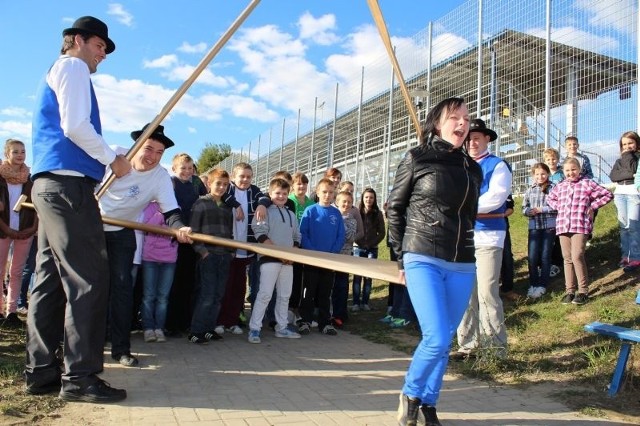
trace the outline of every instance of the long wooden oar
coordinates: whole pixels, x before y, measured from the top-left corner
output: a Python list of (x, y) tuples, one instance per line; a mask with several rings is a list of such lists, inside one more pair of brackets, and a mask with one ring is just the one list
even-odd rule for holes
[[(395, 262), (322, 252), (297, 248), (292, 248), (256, 243), (241, 242), (229, 239), (197, 233), (192, 233), (188, 236), (194, 241), (209, 244), (251, 251), (259, 254), (331, 270), (378, 279), (390, 282), (398, 282), (398, 268)], [(173, 237), (177, 237), (178, 230), (174, 229), (103, 216), (102, 219), (103, 223)], [(26, 196), (22, 195), (14, 207), (14, 211), (18, 211), (22, 208), (34, 208), (33, 204), (25, 202)]]
[(418, 116), (407, 87), (398, 62), (391, 43), (390, 37), (377, 0), (367, 0), (368, 5), (375, 23), (377, 27), (390, 59), (397, 79), (398, 79), (403, 97), (407, 106), (418, 137), (418, 142), (422, 142), (422, 128), (420, 124)]
[[(261, 0), (252, 0), (251, 2), (232, 24), (202, 60), (187, 79), (173, 95), (159, 113), (150, 124), (138, 138), (130, 150), (126, 154), (126, 159), (131, 160), (139, 150), (147, 139), (151, 136), (157, 127), (173, 108), (188, 89), (230, 38), (258, 4)], [(96, 193), (98, 199), (103, 195), (116, 178), (112, 172)]]

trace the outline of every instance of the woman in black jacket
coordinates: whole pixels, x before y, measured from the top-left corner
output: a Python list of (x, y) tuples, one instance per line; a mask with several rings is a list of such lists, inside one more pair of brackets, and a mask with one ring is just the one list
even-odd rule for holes
[(389, 196), (387, 213), (391, 248), (397, 256), (401, 282), (405, 282), (421, 328), (422, 338), (415, 352), (407, 373), (401, 395), (398, 416), (401, 424), (415, 425), (418, 417), (424, 416), (426, 425), (439, 425), (435, 408), (447, 365), (450, 342), (467, 307), (475, 279), (475, 263), (473, 233), (482, 174), (479, 165), (470, 158), (463, 146), (469, 132), (469, 112), (462, 98), (448, 98), (436, 105), (427, 115), (422, 144), (408, 152), (398, 167), (393, 188)]

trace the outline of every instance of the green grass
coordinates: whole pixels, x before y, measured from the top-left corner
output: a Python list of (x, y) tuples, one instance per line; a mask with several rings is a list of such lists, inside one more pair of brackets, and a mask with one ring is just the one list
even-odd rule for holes
[[(640, 423), (639, 383), (640, 353), (636, 348), (628, 363), (625, 383), (616, 398), (607, 398), (606, 391), (617, 360), (620, 344), (613, 339), (585, 332), (583, 328), (588, 322), (599, 321), (634, 328), (640, 328), (640, 306), (635, 304), (635, 296), (638, 289), (638, 274), (624, 274), (617, 265), (620, 256), (616, 210), (611, 203), (601, 209), (597, 217), (593, 241), (586, 253), (590, 279), (590, 301), (584, 306), (562, 305), (560, 300), (564, 293), (564, 277), (557, 277), (552, 282), (547, 295), (535, 302), (523, 298), (517, 303), (505, 302), (505, 319), (508, 334), (509, 350), (507, 359), (494, 358), (491, 354), (481, 354), (478, 359), (461, 363), (450, 364), (449, 372), (499, 383), (506, 383), (522, 385), (551, 384), (556, 388), (555, 395), (573, 408), (590, 415), (619, 417)], [(386, 305), (387, 283), (375, 282), (373, 292), (377, 313), (360, 313), (353, 316), (348, 328), (372, 340), (385, 342), (395, 348), (410, 354), (419, 340), (418, 330), (414, 326), (401, 330), (392, 330), (386, 326), (372, 326)], [(515, 290), (521, 295), (526, 295), (528, 284), (526, 253), (527, 247), (527, 219), (521, 213), (521, 200), (516, 200), (516, 211), (510, 218), (510, 227), (515, 263)], [(380, 258), (388, 260), (388, 247), (380, 245)]]

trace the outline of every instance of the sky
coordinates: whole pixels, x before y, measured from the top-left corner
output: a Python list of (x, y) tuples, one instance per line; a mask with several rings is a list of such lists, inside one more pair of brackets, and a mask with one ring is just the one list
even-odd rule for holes
[[(250, 1), (194, 0), (190, 1), (160, 0), (107, 1), (47, 0), (18, 1), (0, 0), (0, 38), (2, 42), (0, 76), (0, 139), (18, 138), (27, 144), (27, 164), (31, 164), (31, 119), (35, 92), (39, 82), (59, 54), (63, 29), (71, 27), (76, 18), (90, 14), (108, 23), (110, 38), (116, 43), (116, 50), (103, 61), (92, 78), (99, 102), (104, 136), (109, 144), (129, 147), (134, 143), (128, 135), (154, 119), (213, 46), (248, 5)], [(206, 143), (227, 144), (238, 151), (259, 135), (282, 122), (282, 117), (295, 116), (298, 110), (314, 111), (314, 98), (328, 92), (345, 76), (357, 71), (386, 53), (365, 0), (263, 0), (259, 4), (163, 121), (165, 132), (176, 144), (176, 152), (186, 152), (196, 159)], [(378, 0), (393, 44), (399, 43), (411, 37), (464, 2), (460, 0), (417, 2), (413, 0)]]

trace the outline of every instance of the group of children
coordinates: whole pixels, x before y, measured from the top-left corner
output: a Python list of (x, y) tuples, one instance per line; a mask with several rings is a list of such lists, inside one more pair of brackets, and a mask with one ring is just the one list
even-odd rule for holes
[(598, 209), (614, 199), (611, 192), (594, 181), (588, 157), (578, 152), (578, 139), (570, 135), (565, 141), (567, 155), (560, 168), (558, 151), (552, 148), (546, 149), (543, 153), (544, 162), (533, 164), (531, 171), (534, 183), (525, 192), (522, 207), (523, 214), (528, 217), (528, 250), (529, 288), (527, 296), (535, 300), (545, 294), (549, 282), (554, 248), (559, 245), (562, 253), (565, 285), (565, 294), (562, 300), (563, 305), (570, 303), (581, 305), (588, 301), (588, 278), (585, 251), (592, 234), (595, 215)]
[[(349, 274), (306, 265), (213, 244), (180, 244), (168, 237), (147, 233), (139, 245), (143, 275), (143, 294), (140, 309), (145, 342), (166, 341), (164, 331), (189, 331), (188, 339), (196, 344), (220, 339), (225, 332), (242, 334), (247, 277), (252, 308), (248, 337), (250, 343), (259, 343), (262, 324), (266, 316), (277, 337), (297, 338), (310, 332), (313, 325), (325, 335), (335, 335), (348, 318)], [(230, 174), (221, 169), (214, 169), (200, 179), (196, 174), (193, 159), (182, 152), (172, 160), (174, 190), (185, 221), (196, 233), (237, 240), (372, 258), (377, 258), (378, 246), (385, 236), (385, 223), (373, 188), (364, 189), (358, 207), (354, 207), (353, 183), (341, 181), (341, 172), (334, 168), (328, 170), (315, 188), (315, 203), (307, 194), (309, 179), (302, 173), (278, 172), (271, 181), (266, 195), (252, 183), (253, 171), (248, 163), (237, 163)], [(585, 252), (597, 210), (613, 199), (612, 193), (594, 181), (588, 157), (578, 152), (578, 138), (568, 137), (564, 143), (568, 154), (561, 166), (558, 151), (549, 147), (543, 154), (544, 162), (533, 164), (531, 171), (533, 182), (524, 195), (522, 213), (529, 218), (528, 252), (529, 284), (528, 297), (537, 299), (546, 293), (558, 249), (562, 254), (566, 292), (562, 303), (584, 304), (588, 298), (588, 281)], [(30, 190), (23, 143), (10, 138), (5, 145), (5, 160), (0, 166), (0, 234), (0, 263), (5, 266), (12, 245), (11, 278), (8, 287), (7, 322), (21, 323), (16, 314), (21, 277), (37, 226), (37, 216), (27, 208), (16, 214), (11, 208), (21, 194), (29, 195)], [(634, 132), (626, 132), (620, 139), (621, 157), (613, 167), (611, 178), (616, 184), (616, 202), (621, 230), (621, 266), (628, 272), (640, 266), (640, 229), (637, 224), (640, 213), (636, 177), (640, 137)], [(370, 278), (354, 276), (351, 311), (368, 310), (372, 283)], [(156, 202), (151, 202), (139, 219), (148, 224), (166, 226)], [(389, 315), (383, 321), (393, 323), (394, 317)]]
[[(142, 320), (145, 342), (164, 341), (165, 322), (172, 309), (182, 313), (181, 300), (190, 300), (192, 305), (188, 327), (177, 325), (178, 331), (188, 331), (188, 340), (198, 345), (220, 339), (224, 333), (243, 334), (243, 325), (248, 325), (248, 342), (260, 343), (263, 323), (268, 321), (279, 338), (299, 338), (315, 327), (324, 335), (334, 335), (348, 317), (348, 275), (321, 268), (298, 264), (276, 257), (259, 255), (214, 244), (198, 242), (193, 244), (196, 262), (192, 267), (196, 274), (192, 286), (180, 273), (180, 263), (190, 262), (182, 258), (177, 243), (166, 237), (146, 234), (142, 243), (143, 287)], [(172, 163), (177, 198), (193, 232), (210, 236), (284, 247), (298, 247), (325, 252), (352, 255), (354, 243), (357, 239), (369, 257), (377, 257), (377, 246), (385, 234), (384, 222), (378, 209), (375, 191), (369, 188), (364, 192), (361, 209), (353, 208), (353, 183), (341, 181), (341, 172), (334, 168), (328, 170), (315, 187), (315, 202), (307, 196), (309, 179), (302, 173), (277, 172), (271, 180), (266, 194), (252, 184), (253, 172), (249, 163), (236, 163), (230, 175), (222, 169), (212, 169), (202, 181), (194, 173), (193, 160), (185, 154), (177, 154)], [(353, 306), (366, 310), (372, 282), (365, 277), (362, 299), (359, 282)], [(142, 219), (148, 223), (161, 225), (161, 215), (152, 202), (145, 210)], [(247, 281), (249, 285), (248, 300), (252, 306), (250, 319), (245, 322), (244, 309)], [(208, 183), (208, 190), (204, 196), (199, 188), (203, 181)], [(374, 212), (376, 220), (369, 219), (370, 212)], [(364, 233), (363, 216), (368, 224)]]

